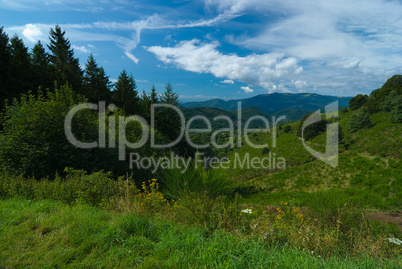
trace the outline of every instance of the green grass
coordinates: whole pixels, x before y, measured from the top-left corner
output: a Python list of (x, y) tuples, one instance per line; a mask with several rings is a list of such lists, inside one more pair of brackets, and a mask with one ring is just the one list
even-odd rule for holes
[[(229, 151), (229, 158), (233, 160), (234, 156), (266, 157), (270, 154), (286, 158), (286, 170), (233, 168), (226, 170), (191, 170), (184, 174), (177, 170), (170, 170), (160, 175), (161, 191), (155, 180), (137, 190), (133, 181), (122, 178), (114, 180), (106, 173), (100, 172), (88, 175), (81, 171), (70, 170), (66, 178), (56, 177), (55, 181), (27, 179), (0, 172), (0, 235), (0, 267), (11, 268), (41, 267), (50, 268), (194, 268), (397, 268), (401, 266), (400, 247), (388, 243), (386, 238), (402, 236), (397, 226), (373, 222), (365, 218), (367, 210), (398, 211), (402, 206), (401, 151), (402, 124), (390, 123), (387, 113), (378, 113), (371, 116), (373, 127), (351, 134), (344, 130), (345, 138), (340, 146), (339, 165), (334, 168), (312, 157), (303, 146), (296, 133), (299, 122), (290, 123), (292, 130), (289, 134), (279, 129), (276, 148), (272, 146), (272, 134), (250, 134), (250, 140), (256, 144), (269, 143), (269, 153), (249, 146), (243, 140), (243, 147)], [(327, 138), (322, 134), (306, 143), (314, 149), (322, 152)], [(236, 183), (235, 190), (244, 197), (232, 199), (233, 185), (228, 183)], [(341, 115), (340, 124), (346, 126), (350, 113)], [(252, 216), (240, 212), (245, 207), (253, 209)], [(176, 199), (167, 202), (165, 198)]]
[[(247, 197), (242, 202), (257, 204), (278, 204), (282, 201), (292, 201), (300, 205), (305, 205), (305, 197), (314, 192), (333, 189), (340, 190), (343, 194), (348, 195), (353, 202), (365, 207), (392, 210), (399, 210), (402, 206), (400, 198), (402, 194), (400, 174), (402, 173), (401, 153), (400, 146), (402, 142), (402, 125), (390, 122), (388, 113), (381, 112), (371, 115), (373, 127), (351, 134), (346, 131), (346, 126), (351, 113), (342, 114), (339, 121), (344, 133), (344, 138), (340, 146), (339, 165), (334, 168), (316, 159), (303, 147), (302, 142), (296, 135), (296, 131), (300, 122), (295, 122), (290, 124), (292, 131), (286, 134), (281, 129), (277, 138), (277, 147), (270, 147), (271, 152), (286, 159), (287, 166), (285, 170), (232, 169), (228, 171), (229, 178), (238, 183), (239, 188), (255, 188), (259, 192)], [(252, 156), (263, 157), (259, 149), (255, 149), (244, 143), (240, 149), (234, 149), (229, 156), (233, 160), (236, 153), (242, 156), (248, 153)], [(326, 134), (324, 133), (305, 143), (319, 152), (325, 152)], [(272, 133), (268, 134), (258, 134), (258, 139), (252, 142), (259, 143), (267, 142), (272, 146)], [(250, 139), (256, 139), (254, 135)]]
[(301, 165), (291, 167), (279, 172), (266, 174), (242, 183), (243, 186), (256, 186), (260, 190), (256, 197), (249, 196), (247, 200), (257, 202), (262, 200), (266, 203), (277, 203), (284, 201), (292, 200), (300, 203), (302, 197), (316, 191), (333, 189), (340, 190), (349, 196), (351, 200), (365, 207), (370, 207), (384, 209), (397, 209), (402, 207), (402, 202), (399, 198), (402, 194), (402, 184), (400, 175), (402, 171), (400, 162), (393, 159), (387, 159), (351, 152), (345, 152), (340, 155), (339, 160), (339, 166), (335, 168), (329, 166), (318, 160)]
[(152, 217), (111, 212), (85, 205), (70, 206), (46, 200), (32, 201), (21, 199), (0, 200), (0, 264), (6, 268), (152, 268), (379, 268), (398, 268), (401, 264), (401, 259), (383, 261), (367, 257), (354, 258), (346, 256), (340, 257), (335, 256), (324, 258), (313, 253), (289, 248), (285, 246), (276, 246), (265, 243), (261, 238), (241, 237), (219, 230), (207, 236), (203, 229), (182, 226), (163, 220), (157, 214)]

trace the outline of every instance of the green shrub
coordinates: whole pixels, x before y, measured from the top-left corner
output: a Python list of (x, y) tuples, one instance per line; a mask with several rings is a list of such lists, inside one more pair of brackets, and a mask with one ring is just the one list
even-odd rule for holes
[(396, 91), (392, 91), (385, 99), (381, 104), (380, 106), (381, 110), (385, 111), (390, 113), (391, 119), (391, 121), (395, 123), (402, 122), (402, 94), (398, 95)]
[[(15, 99), (11, 106), (7, 106), (4, 116), (3, 125), (4, 129), (0, 133), (0, 164), (13, 174), (20, 174), (26, 177), (34, 176), (35, 178), (54, 177), (55, 173), (63, 175), (65, 167), (69, 167), (90, 172), (103, 170), (110, 171), (116, 176), (125, 175), (129, 169), (127, 163), (119, 161), (118, 147), (110, 148), (99, 148), (81, 149), (71, 144), (66, 137), (64, 126), (66, 115), (74, 105), (87, 101), (82, 97), (76, 95), (69, 86), (64, 86), (60, 89), (56, 89), (54, 93), (48, 91), (46, 95), (39, 93), (38, 98), (33, 95), (23, 95), (19, 101)], [(77, 140), (87, 143), (99, 140), (99, 111), (84, 109), (75, 114), (72, 123), (72, 131)], [(127, 140), (133, 143), (140, 139), (143, 127), (137, 122), (132, 121), (127, 124), (126, 131)], [(148, 144), (135, 151), (142, 156), (148, 156), (157, 155), (157, 151), (150, 149)], [(139, 178), (149, 176), (150, 173), (143, 170), (138, 171), (134, 174)], [(122, 113), (118, 108), (114, 113), (116, 124)], [(157, 144), (165, 140), (162, 136), (156, 131)], [(119, 139), (118, 123), (116, 125), (116, 140)], [(109, 133), (105, 133), (106, 141)], [(109, 130), (108, 125), (105, 130)], [(114, 144), (118, 146), (118, 141)]]
[(265, 147), (261, 150), (261, 154), (264, 155), (268, 154), (270, 151), (271, 150), (267, 147)]
[(320, 134), (326, 131), (326, 127), (328, 122), (320, 116), (322, 120), (313, 123), (309, 125), (305, 126), (304, 130), (303, 131), (303, 126), (304, 122), (313, 114), (308, 114), (303, 117), (298, 128), (298, 132), (297, 132), (299, 137), (303, 137), (307, 141), (312, 139), (316, 137)]
[(283, 130), (285, 132), (283, 133), (288, 133), (292, 131), (292, 129), (290, 125), (286, 125)]
[(360, 108), (367, 102), (369, 96), (360, 94), (354, 97), (349, 100), (349, 107), (351, 111), (356, 110)]
[[(113, 170), (113, 166), (116, 165), (117, 158), (111, 158), (110, 152), (97, 149), (83, 150), (72, 145), (67, 139), (64, 130), (64, 120), (69, 110), (76, 104), (85, 101), (82, 97), (75, 95), (69, 86), (64, 86), (60, 90), (56, 89), (54, 93), (48, 92), (46, 96), (41, 93), (36, 97), (32, 95), (23, 95), (19, 101), (15, 100), (11, 106), (7, 106), (3, 123), (4, 129), (0, 135), (0, 161), (10, 172), (30, 177), (34, 176), (38, 178), (47, 177), (53, 177), (56, 172), (62, 174), (65, 167), (73, 167), (79, 169), (98, 170), (105, 164), (103, 168)], [(97, 141), (98, 133), (97, 114), (87, 109), (76, 114), (73, 123), (73, 131), (79, 140), (85, 142)]]
[(353, 133), (361, 129), (369, 128), (372, 126), (369, 109), (365, 107), (362, 107), (355, 113), (351, 115), (348, 122), (347, 123), (347, 128), (349, 132)]
[(381, 88), (376, 90), (371, 93), (367, 102), (367, 103), (364, 105), (368, 107), (371, 113), (379, 112), (380, 111), (382, 102), (386, 99), (389, 94), (394, 91), (398, 94), (396, 95), (402, 95), (402, 75), (395, 75), (390, 78), (384, 84)]

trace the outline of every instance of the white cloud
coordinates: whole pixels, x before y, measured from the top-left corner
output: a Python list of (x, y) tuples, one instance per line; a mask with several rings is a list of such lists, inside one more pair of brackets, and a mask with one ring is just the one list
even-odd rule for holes
[(149, 52), (154, 53), (159, 60), (167, 64), (173, 64), (182, 69), (193, 72), (202, 73), (210, 73), (219, 78), (227, 78), (227, 80), (238, 80), (254, 86), (260, 86), (267, 88), (273, 79), (275, 81), (281, 80), (281, 77), (289, 73), (294, 73), (298, 68), (296, 58), (284, 58), (284, 55), (279, 53), (253, 54), (244, 57), (240, 57), (234, 54), (224, 55), (217, 50), (219, 43), (215, 42), (200, 44), (199, 40), (194, 39), (189, 41), (183, 41), (174, 47), (163, 47), (159, 46), (145, 47)]
[(212, 99), (221, 98), (218, 96), (213, 96), (197, 95), (193, 96), (185, 95), (180, 95), (180, 99), (196, 99), (205, 100)]
[(25, 28), (22, 32), (23, 35), (30, 40), (30, 41), (35, 42), (39, 40), (44, 37), (44, 35), (39, 28), (35, 25), (31, 24), (27, 24)]
[[(303, 69), (296, 70), (294, 80), (302, 80), (307, 82), (312, 88), (316, 87), (319, 91), (330, 90), (349, 91), (354, 88), (354, 93), (371, 90), (380, 85), (390, 76), (402, 72), (402, 50), (400, 44), (402, 44), (402, 3), (398, 1), (376, 0), (367, 1), (361, 0), (317, 1), (313, 0), (299, 1), (291, 0), (287, 1), (277, 0), (268, 1), (250, 0), (206, 0), (206, 6), (211, 9), (215, 8), (221, 12), (231, 11), (241, 14), (253, 14), (261, 19), (261, 23), (255, 24), (257, 34), (249, 35), (230, 36), (226, 39), (235, 44), (254, 50), (283, 53), (288, 56), (297, 58), (303, 65)], [(267, 12), (274, 15), (263, 19)]]
[(70, 47), (76, 51), (83, 53), (90, 53), (90, 52), (85, 46), (81, 46), (73, 45)]
[(239, 87), (246, 93), (250, 93), (254, 92), (254, 90), (247, 86), (248, 87), (243, 86)]
[(105, 8), (98, 6), (108, 4), (109, 6), (115, 4), (109, 1), (97, 0), (86, 1), (74, 0), (38, 0), (34, 1), (28, 0), (0, 0), (1, 7), (5, 9), (11, 10), (22, 11), (43, 10), (43, 9), (55, 11), (62, 10), (71, 10), (81, 12), (99, 12), (105, 10)]
[(307, 86), (308, 84), (304, 81), (296, 80), (298, 81), (292, 81), (295, 87), (299, 89)]
[(139, 59), (135, 57), (132, 53), (125, 51), (125, 55), (131, 60), (135, 63), (138, 64), (139, 60)]
[(222, 81), (221, 82), (221, 83), (228, 84), (234, 84), (234, 81), (229, 79), (227, 79)]
[(31, 24), (26, 24), (25, 27), (22, 32), (23, 36), (27, 38), (28, 40), (32, 42), (36, 42), (39, 40), (44, 39), (45, 35), (43, 34), (38, 26)]

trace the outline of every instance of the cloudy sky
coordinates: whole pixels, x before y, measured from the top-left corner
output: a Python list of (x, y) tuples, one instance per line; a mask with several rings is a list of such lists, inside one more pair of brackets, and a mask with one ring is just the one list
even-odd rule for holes
[(85, 65), (88, 56), (93, 53), (99, 64), (103, 66), (111, 79), (115, 80), (124, 68), (133, 74), (140, 92), (149, 90), (154, 83), (159, 93), (164, 91), (164, 85), (169, 81), (184, 101), (217, 98), (231, 99), (249, 97), (259, 94), (275, 92), (311, 92), (328, 95), (351, 96), (361, 93), (369, 93), (380, 86), (392, 75), (402, 73), (402, 1), (370, 0), (305, 0), (301, 1), (291, 0), (238, 0), (162, 1), (92, 0), (88, 1), (76, 0), (0, 0), (0, 24), (10, 36), (19, 35), (30, 49), (39, 40), (48, 44), (48, 31), (58, 23), (65, 31), (81, 64)]

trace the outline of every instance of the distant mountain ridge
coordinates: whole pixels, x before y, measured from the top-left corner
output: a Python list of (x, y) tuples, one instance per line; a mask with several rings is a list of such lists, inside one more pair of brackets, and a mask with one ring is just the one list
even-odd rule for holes
[[(234, 127), (237, 128), (238, 120), (244, 125), (251, 117), (256, 116), (261, 116), (266, 119), (270, 120), (272, 116), (254, 107), (242, 107), (241, 112), (241, 116), (238, 115), (238, 110), (227, 110), (218, 108), (206, 107), (194, 107), (192, 108), (182, 108), (182, 112), (184, 113), (186, 119), (188, 120), (196, 116), (203, 116), (209, 120), (211, 124), (213, 129), (228, 128), (228, 124), (227, 120), (214, 120), (215, 117), (221, 116), (225, 116), (230, 119), (233, 123)], [(259, 128), (265, 126), (263, 122), (259, 121), (252, 121), (249, 126), (251, 128)], [(192, 128), (206, 128), (206, 124), (201, 121), (196, 122), (192, 124)]]
[(300, 119), (304, 115), (324, 107), (328, 104), (337, 100), (339, 103), (339, 107), (348, 107), (350, 97), (342, 97), (322, 95), (311, 93), (299, 93), (295, 94), (291, 93), (274, 93), (270, 94), (262, 94), (250, 98), (226, 101), (221, 99), (215, 99), (199, 102), (190, 102), (182, 104), (183, 107), (188, 108), (205, 107), (222, 109), (232, 111), (238, 109), (238, 102), (241, 101), (242, 108), (249, 107), (254, 107), (268, 114), (276, 116), (286, 115), (288, 121), (292, 121)]

